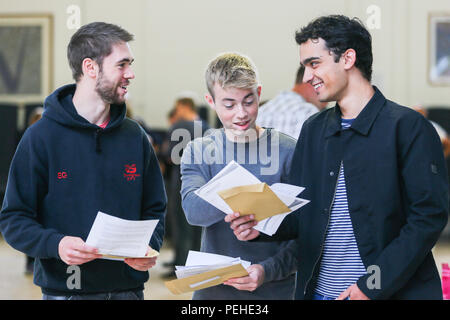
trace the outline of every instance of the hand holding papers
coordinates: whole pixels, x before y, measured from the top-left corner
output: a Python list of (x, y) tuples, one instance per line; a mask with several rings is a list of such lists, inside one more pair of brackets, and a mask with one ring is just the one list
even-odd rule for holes
[(122, 260), (126, 258), (148, 258), (157, 256), (159, 253), (152, 249), (148, 251), (148, 245), (155, 228), (159, 220), (149, 220), (133, 221), (121, 219), (98, 211), (97, 217), (96, 217), (85, 244), (98, 248), (99, 252), (105, 259)]
[(247, 170), (234, 161), (232, 161), (207, 183), (194, 192), (200, 197), (222, 211), (226, 214), (237, 212), (241, 213), (241, 215), (254, 214), (259, 223), (254, 229), (269, 235), (273, 235), (276, 231), (285, 217), (290, 213), (310, 202), (307, 200), (295, 197), (304, 190), (304, 188), (282, 183), (276, 183), (271, 186), (263, 183)]
[(174, 294), (179, 294), (196, 290), (198, 290), (221, 284), (227, 280), (233, 278), (247, 276), (248, 272), (245, 270), (250, 266), (250, 262), (241, 260), (240, 258), (234, 258), (215, 254), (193, 251), (189, 251), (188, 257), (185, 266), (176, 266), (176, 274), (178, 279), (166, 282), (165, 283), (166, 287)]
[(274, 215), (289, 212), (290, 210), (271, 189), (266, 183), (259, 183), (257, 184), (240, 186), (224, 190), (218, 192), (219, 196), (227, 203), (234, 212), (238, 212), (242, 215), (254, 214), (256, 220), (261, 221)]

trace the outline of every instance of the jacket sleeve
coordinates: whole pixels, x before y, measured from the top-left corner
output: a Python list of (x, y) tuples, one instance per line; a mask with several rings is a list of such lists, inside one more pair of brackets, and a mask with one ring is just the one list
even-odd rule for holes
[(163, 179), (158, 160), (153, 149), (146, 136), (144, 134), (144, 149), (147, 153), (145, 166), (144, 185), (142, 204), (142, 220), (158, 219), (159, 221), (150, 240), (150, 247), (158, 251), (159, 251), (162, 245), (164, 234), (165, 217), (167, 200)]
[[(249, 241), (263, 241), (267, 242), (278, 241), (285, 241), (297, 239), (299, 230), (299, 218), (303, 207), (286, 216), (285, 218), (277, 230), (276, 233), (271, 236), (266, 235), (262, 233), (255, 239)], [(292, 158), (284, 164), (284, 169), (281, 178), (281, 182), (300, 186), (300, 166), (296, 164), (300, 163), (301, 159), (303, 144), (304, 139), (299, 139), (296, 143)], [(300, 137), (304, 137), (306, 134), (303, 128)]]
[(271, 236), (262, 233), (255, 239), (249, 241), (264, 241), (268, 242), (277, 241), (285, 241), (297, 239), (298, 235), (298, 228), (299, 224), (298, 220), (299, 210), (293, 212), (286, 216), (286, 217), (281, 224), (275, 234)]
[(399, 125), (397, 142), (399, 151), (398, 158), (398, 164), (401, 174), (400, 179), (403, 196), (404, 211), (406, 222), (399, 231), (398, 236), (391, 241), (384, 249), (373, 264), (379, 268), (380, 274), (380, 288), (370, 288), (374, 285), (369, 278), (373, 274), (368, 274), (359, 279), (357, 284), (361, 291), (372, 299), (387, 299), (401, 289), (411, 278), (434, 246), (447, 222), (448, 216), (448, 186), (446, 169), (441, 145), (438, 136), (428, 121), (419, 116), (412, 117)]
[(59, 258), (58, 247), (60, 240), (65, 236), (56, 230), (43, 227), (40, 221), (41, 217), (38, 212), (41, 203), (47, 192), (48, 186), (48, 171), (45, 150), (45, 143), (37, 137), (32, 137), (28, 130), (19, 144), (11, 164), (6, 191), (0, 217), (0, 228), (4, 238), (12, 247), (32, 257), (47, 258)]
[(183, 153), (181, 164), (181, 178), (182, 182), (181, 189), (182, 206), (189, 224), (204, 227), (210, 226), (224, 219), (225, 215), (222, 211), (216, 208), (195, 194), (195, 191), (201, 187), (209, 181), (211, 175), (209, 172), (209, 165), (203, 161), (197, 161), (198, 159), (202, 159), (202, 148), (198, 139), (188, 144)]
[[(302, 131), (296, 144), (292, 158), (285, 171), (287, 173), (282, 176), (282, 182), (288, 183), (297, 186), (301, 186), (301, 166), (297, 165), (302, 161), (301, 157), (305, 154), (303, 151), (304, 147), (305, 137), (307, 134), (307, 120), (302, 127)], [(291, 213), (285, 218), (275, 234), (271, 236), (262, 234), (254, 241), (283, 241), (296, 239), (298, 237), (299, 227), (299, 220), (303, 207)]]
[(264, 282), (278, 281), (286, 278), (297, 271), (297, 264), (298, 246), (296, 240), (284, 241), (284, 245), (277, 254), (259, 263), (264, 267), (265, 275)]
[[(297, 227), (298, 227), (296, 219), (292, 220), (294, 213), (290, 213), (283, 221), (283, 226), (278, 228), (283, 228), (281, 231), (276, 233), (275, 237), (261, 234), (261, 240), (272, 241), (280, 240), (280, 235), (283, 240), (290, 240), (288, 241), (283, 241), (277, 254), (259, 263), (263, 266), (265, 273), (265, 277), (264, 282), (277, 281), (285, 279), (297, 271), (297, 260), (299, 248), (297, 242)], [(289, 177), (293, 159), (292, 153), (290, 152), (283, 164), (280, 183), (289, 183)], [(287, 229), (293, 225), (294, 222), (294, 227), (291, 231)]]

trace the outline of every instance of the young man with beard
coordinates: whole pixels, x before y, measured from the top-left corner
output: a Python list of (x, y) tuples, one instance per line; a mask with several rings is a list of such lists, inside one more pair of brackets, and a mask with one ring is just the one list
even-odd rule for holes
[[(378, 88), (371, 85), (372, 59), (371, 36), (359, 20), (337, 15), (318, 18), (296, 33), (296, 40), (300, 47), (300, 63), (305, 66), (304, 81), (314, 86), (320, 101), (326, 102), (337, 101), (336, 106), (313, 116), (305, 122), (295, 151), (290, 179), (291, 183), (306, 187), (304, 197), (312, 201), (298, 212), (287, 217), (272, 240), (296, 238), (299, 246), (296, 299), (442, 299), (442, 291), (438, 272), (431, 251), (448, 219), (448, 181), (442, 149), (437, 133), (429, 122), (414, 110), (399, 105), (385, 98)], [(226, 217), (239, 240), (251, 240), (258, 236), (245, 217), (231, 215)]]
[[(6, 193), (0, 217), (0, 227), (5, 240), (14, 248), (36, 258), (34, 283), (42, 288), (43, 299), (143, 299), (143, 285), (149, 279), (148, 270), (156, 263), (156, 258), (127, 259), (123, 262), (101, 259), (97, 248), (90, 247), (85, 242), (98, 211), (129, 220), (160, 219), (148, 246), (158, 251), (162, 245), (166, 199), (163, 182), (157, 159), (144, 131), (137, 123), (125, 117), (126, 111), (125, 101), (127, 88), (134, 76), (131, 66), (133, 59), (128, 43), (134, 37), (119, 26), (100, 22), (82, 26), (72, 37), (68, 47), (68, 59), (76, 83), (59, 88), (45, 100), (43, 118), (27, 130), (17, 149), (11, 166)], [(79, 285), (68, 285), (71, 274), (69, 266), (78, 265)]]

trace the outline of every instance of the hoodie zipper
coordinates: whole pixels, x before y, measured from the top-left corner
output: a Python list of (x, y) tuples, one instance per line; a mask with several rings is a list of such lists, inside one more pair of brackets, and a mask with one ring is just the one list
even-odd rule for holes
[(344, 161), (341, 161), (338, 174), (337, 175), (335, 187), (333, 197), (333, 199), (329, 207), (328, 214), (328, 218), (326, 227), (322, 242), (321, 249), (318, 259), (316, 260), (310, 276), (305, 285), (304, 294), (305, 296), (309, 283), (312, 278), (317, 265), (321, 258), (323, 253), (324, 243), (325, 242), (329, 224), (330, 220), (332, 207), (335, 201), (335, 198), (338, 184), (339, 180), (339, 176), (342, 168), (343, 162)]

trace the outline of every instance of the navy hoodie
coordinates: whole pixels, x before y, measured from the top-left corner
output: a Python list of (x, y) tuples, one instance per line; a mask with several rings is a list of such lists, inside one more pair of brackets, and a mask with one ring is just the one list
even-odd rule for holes
[(67, 85), (58, 89), (45, 100), (43, 118), (27, 130), (19, 144), (11, 164), (6, 192), (0, 217), (0, 227), (5, 240), (14, 248), (36, 258), (35, 262), (34, 283), (42, 288), (43, 293), (54, 295), (68, 295), (141, 289), (149, 277), (148, 273), (135, 270), (121, 261), (99, 259), (80, 265), (81, 289), (69, 289), (67, 283), (72, 273), (58, 255), (58, 244), (65, 235), (79, 237), (85, 241), (98, 211), (129, 220), (160, 219), (149, 245), (159, 251), (163, 240), (166, 196), (158, 161), (144, 131), (136, 122), (125, 117), (126, 105), (111, 105), (110, 121), (104, 130), (78, 115), (72, 101), (76, 85)]

